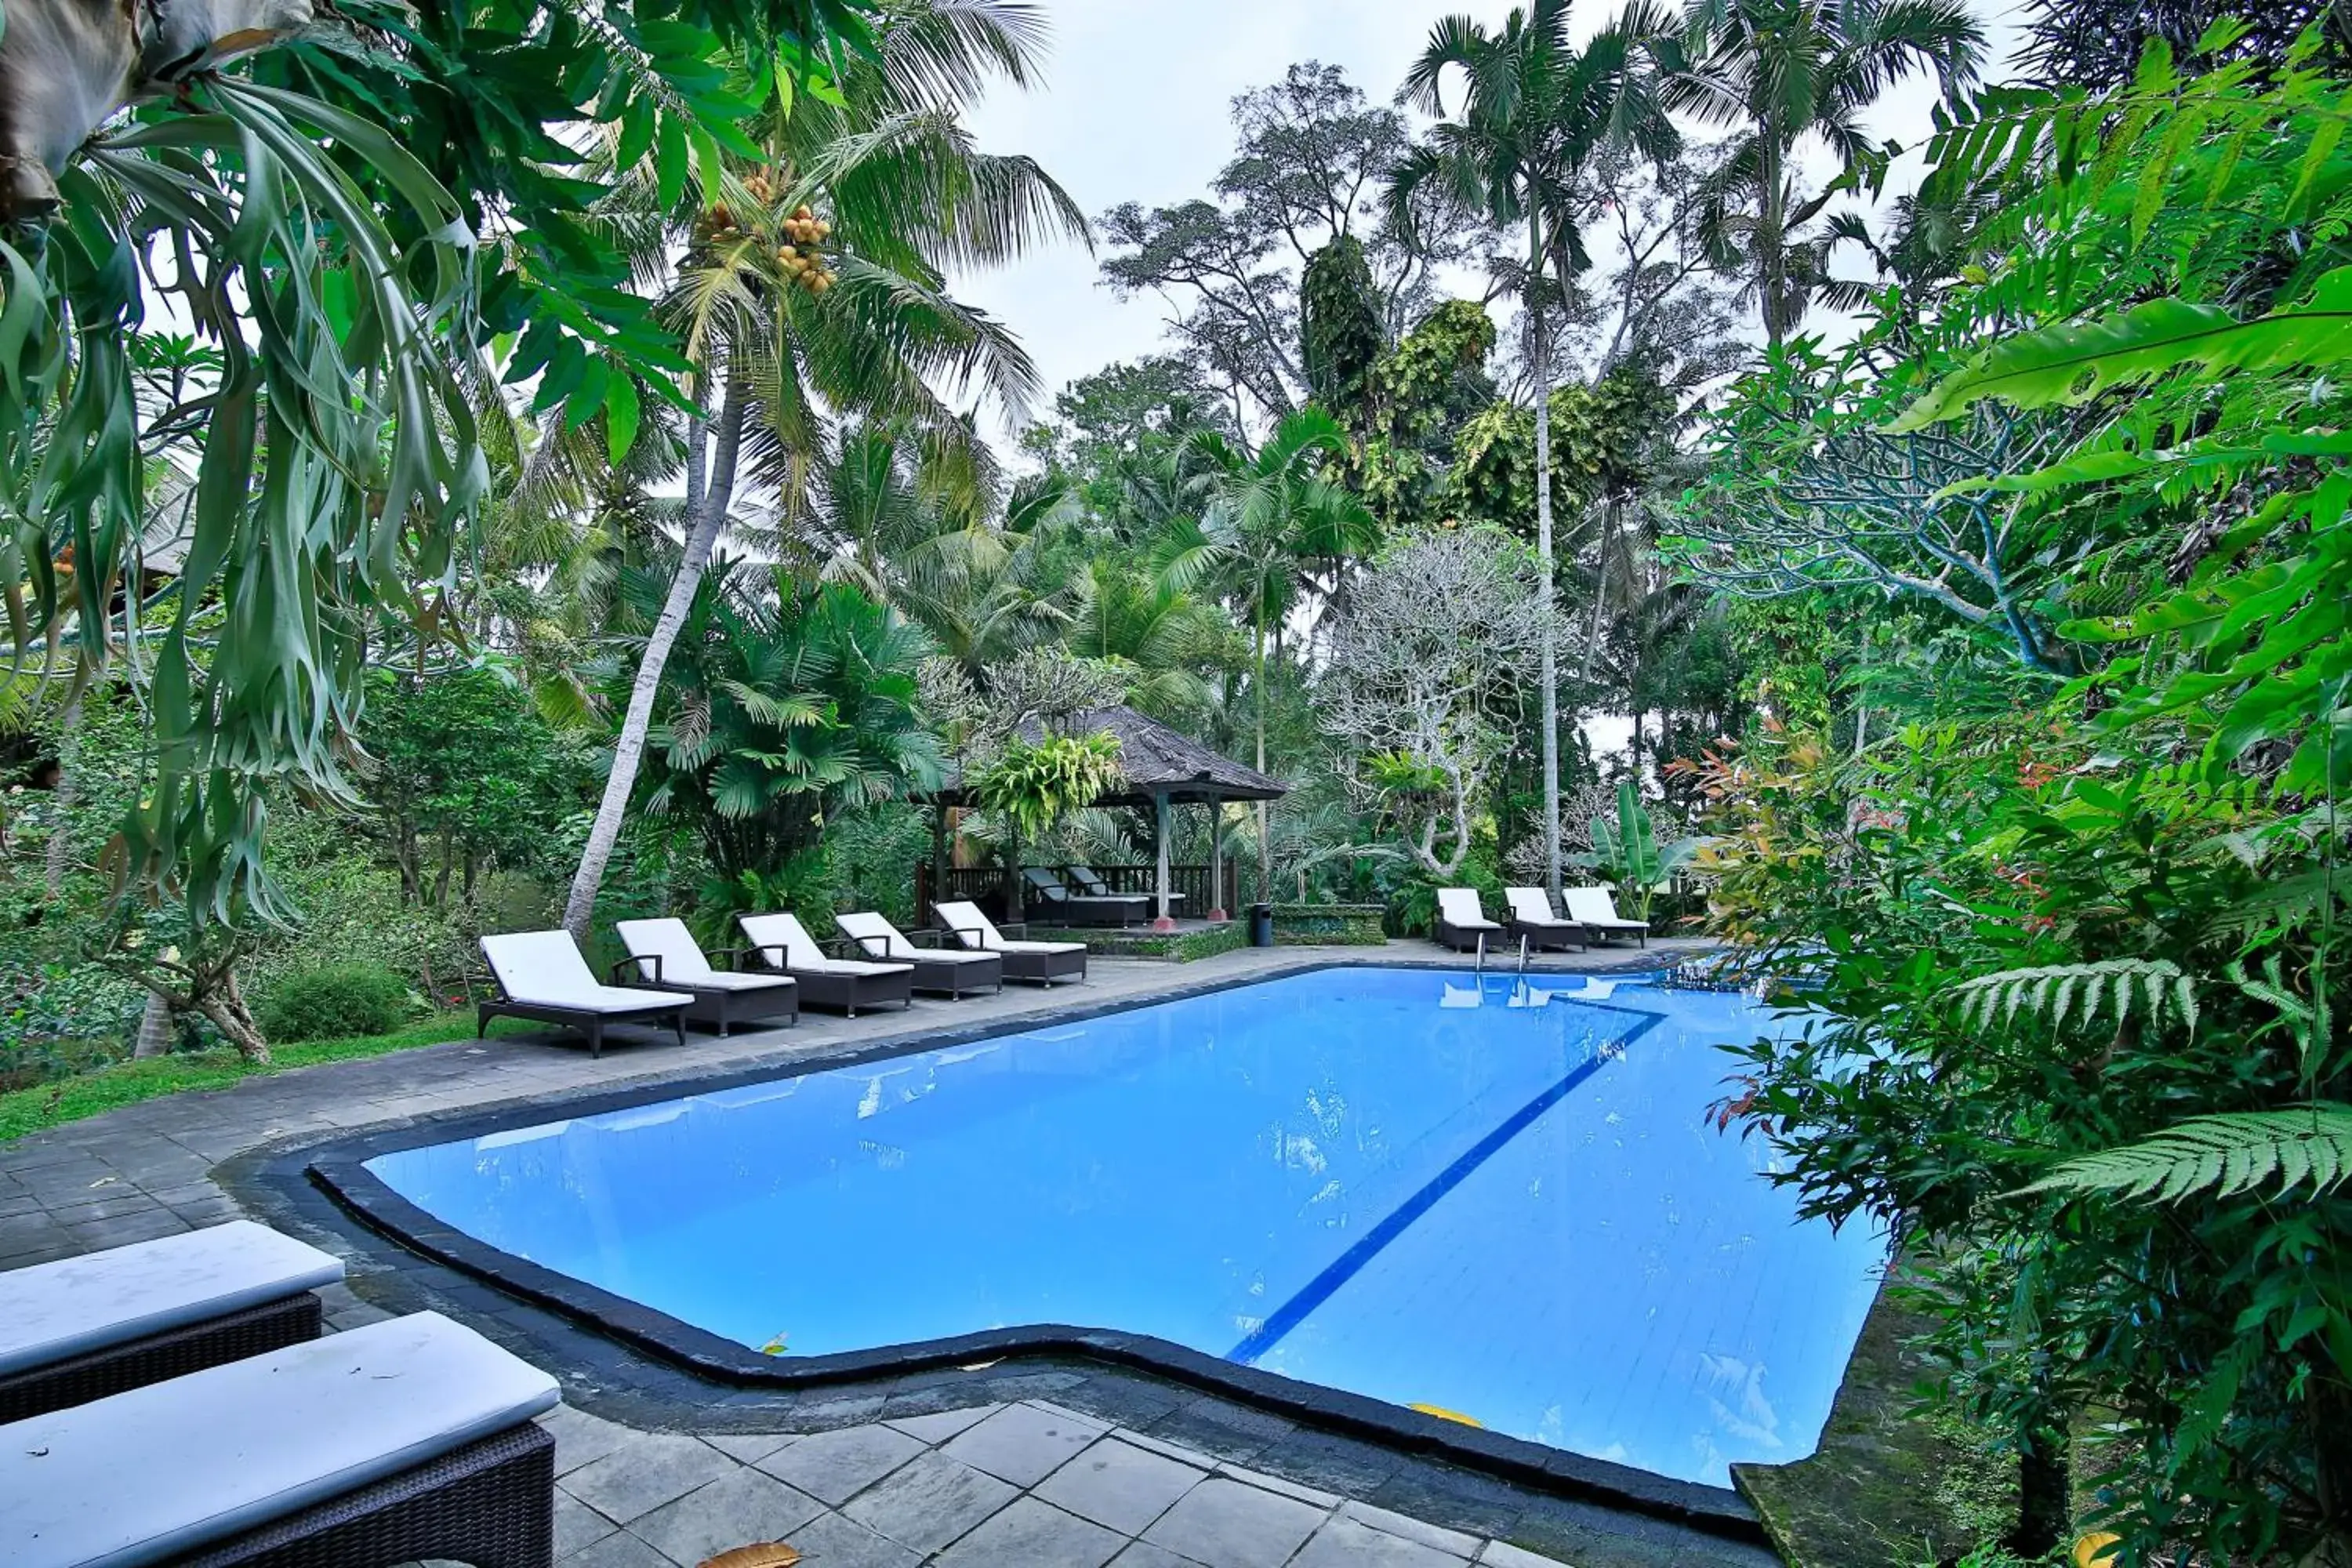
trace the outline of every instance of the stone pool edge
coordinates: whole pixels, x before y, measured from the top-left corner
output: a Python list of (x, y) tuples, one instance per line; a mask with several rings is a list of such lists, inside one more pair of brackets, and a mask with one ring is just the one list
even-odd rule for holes
[[(651, 1080), (572, 1097), (520, 1100), (352, 1133), (267, 1158), (252, 1174), (266, 1185), (297, 1184), (322, 1193), (350, 1217), (397, 1245), (710, 1382), (740, 1388), (796, 1389), (845, 1384), (1010, 1356), (1071, 1356), (1140, 1371), (1312, 1425), (1494, 1475), (1573, 1500), (1622, 1509), (1748, 1544), (1769, 1544), (1762, 1521), (1746, 1499), (1731, 1489), (1689, 1482), (1433, 1417), (1378, 1399), (1256, 1370), (1149, 1335), (1067, 1325), (1032, 1325), (897, 1346), (808, 1357), (772, 1358), (618, 1295), (507, 1253), (436, 1219), (365, 1169), (365, 1162), (382, 1153), (877, 1062), (1067, 1024), (1331, 968), (1433, 968), (1332, 957), (1035, 1016), (891, 1037), (856, 1051), (685, 1079)], [(1639, 1010), (1603, 1004), (1582, 1004), (1643, 1016)]]

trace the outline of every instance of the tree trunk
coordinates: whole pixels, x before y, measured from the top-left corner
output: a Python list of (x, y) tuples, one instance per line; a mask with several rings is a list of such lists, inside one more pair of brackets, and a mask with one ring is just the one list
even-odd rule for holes
[(566, 905), (564, 924), (576, 939), (585, 940), (598, 894), (632, 795), (667, 660), (688, 612), (715, 545), (728, 517), (749, 397), (748, 388), (740, 375), (730, 375), (719, 420), (711, 468), (699, 512), (689, 513), (685, 552), (663, 608), (642, 655), (606, 784)]
[(1561, 830), (1559, 823), (1558, 649), (1552, 614), (1555, 602), (1549, 403), (1550, 370), (1540, 295), (1544, 257), (1540, 209), (1531, 203), (1529, 216), (1530, 269), (1527, 305), (1531, 366), (1536, 385), (1536, 498), (1542, 620), (1540, 647), (1541, 742), (1542, 792), (1545, 826), (1547, 889), (1555, 903), (1560, 898), (1563, 885)]
[[(1266, 626), (1262, 597), (1255, 621), (1255, 769), (1262, 774), (1266, 768)], [(1262, 799), (1256, 803), (1259, 879), (1257, 889), (1258, 901), (1270, 901), (1271, 870), (1268, 804)]]
[(51, 903), (62, 899), (64, 879), (70, 857), (70, 816), (79, 769), (79, 727), (83, 711), (81, 694), (78, 689), (69, 699), (61, 715), (58, 776), (54, 790), (53, 826), (45, 849), (46, 893)]
[(170, 1001), (161, 994), (150, 991), (136, 1035), (133, 1054), (135, 1059), (157, 1058), (168, 1053), (173, 1038)]
[(1761, 187), (1756, 243), (1760, 271), (1761, 311), (1769, 346), (1778, 349), (1792, 324), (1786, 316), (1786, 257), (1782, 226), (1785, 222), (1780, 146), (1778, 123), (1769, 118), (1759, 130), (1760, 146), (1759, 173)]
[(2071, 1492), (2070, 1440), (2061, 1417), (2046, 1412), (2051, 1417), (2029, 1430), (2020, 1458), (2020, 1503), (2017, 1525), (2006, 1544), (2013, 1554), (2031, 1561), (2045, 1558), (2064, 1542), (2071, 1529)]

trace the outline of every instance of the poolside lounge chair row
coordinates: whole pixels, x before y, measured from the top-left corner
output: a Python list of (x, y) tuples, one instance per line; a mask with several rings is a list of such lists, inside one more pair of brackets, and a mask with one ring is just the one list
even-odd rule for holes
[(937, 905), (944, 930), (907, 934), (877, 912), (837, 916), (844, 938), (830, 945), (819, 942), (792, 913), (744, 913), (737, 917), (746, 945), (711, 960), (681, 921), (673, 918), (619, 921), (614, 930), (627, 956), (614, 963), (607, 983), (594, 975), (569, 932), (559, 931), (488, 935), (480, 942), (499, 994), (478, 1005), (478, 1034), (497, 1016), (517, 1016), (579, 1028), (598, 1057), (609, 1025), (667, 1024), (682, 1046), (687, 1021), (712, 1025), (723, 1037), (736, 1023), (754, 1019), (796, 1022), (802, 1004), (843, 1010), (853, 1018), (860, 1008), (910, 1005), (915, 991), (941, 994), (954, 1000), (980, 991), (995, 992), (1007, 978), (1050, 984), (1086, 976), (1087, 951), (1084, 943), (1034, 942), (1009, 937), (968, 901)]
[(1563, 914), (1556, 913), (1544, 889), (1528, 887), (1506, 889), (1508, 914), (1504, 923), (1486, 919), (1475, 889), (1465, 888), (1440, 889), (1434, 939), (1454, 951), (1468, 952), (1496, 944), (1504, 938), (1524, 938), (1533, 951), (1580, 949), (1608, 940), (1633, 935), (1645, 947), (1649, 923), (1619, 917), (1607, 888), (1595, 886), (1562, 889)]
[(343, 1278), (341, 1260), (251, 1222), (238, 1222), (0, 1274), (0, 1560), (16, 1568), (70, 1568), (133, 1563), (313, 1563), (370, 1568), (424, 1559), (457, 1560), (487, 1568), (550, 1568), (554, 1552), (553, 1438), (532, 1419), (559, 1402), (553, 1379), (439, 1313), (425, 1312), (323, 1337), (319, 1288)]
[[(1100, 875), (1086, 865), (1066, 868), (1066, 879), (1046, 868), (1033, 867), (1023, 868), (1026, 901), (1063, 924), (1097, 924), (1124, 926), (1150, 917), (1155, 895), (1115, 893)], [(1182, 902), (1182, 893), (1170, 892), (1171, 908)]]

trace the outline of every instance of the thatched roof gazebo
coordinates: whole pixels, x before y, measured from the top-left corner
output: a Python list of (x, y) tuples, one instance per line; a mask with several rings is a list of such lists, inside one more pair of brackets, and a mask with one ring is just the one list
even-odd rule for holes
[[(1154, 821), (1156, 864), (1155, 926), (1171, 929), (1170, 812), (1177, 805), (1203, 805), (1218, 810), (1228, 801), (1272, 801), (1286, 795), (1290, 786), (1226, 757), (1130, 707), (1121, 705), (1081, 711), (1051, 727), (1078, 736), (1106, 732), (1118, 739), (1120, 776), (1117, 787), (1090, 803), (1097, 806), (1149, 808)], [(927, 797), (939, 810), (978, 805), (952, 765), (939, 789)], [(1216, 833), (1211, 835), (1213, 862), (1212, 887), (1222, 887), (1222, 856)], [(1042, 740), (1049, 726), (1034, 718), (1020, 726), (1024, 740)]]

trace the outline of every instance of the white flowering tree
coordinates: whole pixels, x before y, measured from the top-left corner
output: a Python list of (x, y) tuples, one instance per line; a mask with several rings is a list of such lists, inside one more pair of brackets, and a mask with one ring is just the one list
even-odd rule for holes
[(1433, 877), (1455, 876), (1467, 858), (1491, 773), (1523, 721), (1547, 628), (1558, 639), (1565, 629), (1546, 606), (1539, 574), (1525, 546), (1497, 529), (1469, 529), (1415, 537), (1383, 557), (1354, 589), (1316, 693), (1325, 730), (1359, 761), (1352, 783), (1370, 803), (1399, 824), (1413, 858)]

